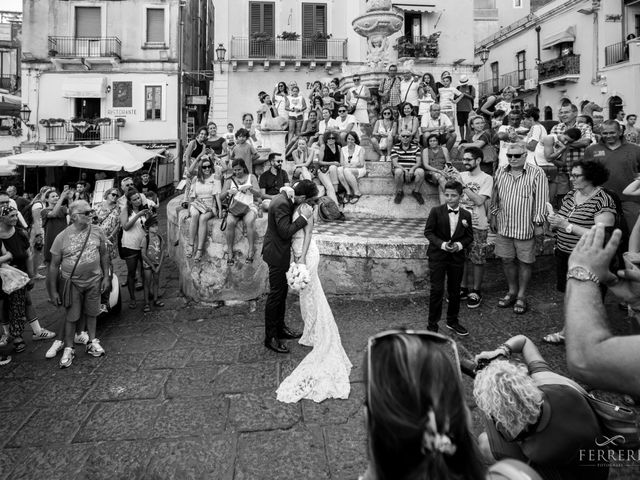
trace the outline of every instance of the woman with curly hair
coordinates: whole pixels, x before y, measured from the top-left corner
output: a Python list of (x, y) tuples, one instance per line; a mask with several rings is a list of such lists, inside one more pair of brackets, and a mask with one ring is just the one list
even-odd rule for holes
[[(570, 385), (573, 381), (552, 371), (533, 343), (522, 334), (511, 338), (495, 350), (480, 353), (476, 358), (491, 362), (475, 377), (473, 393), (476, 404), (485, 415), (485, 431), (479, 437), (480, 447), (486, 462), (492, 463), (503, 458), (513, 458), (527, 462), (546, 479), (606, 479), (609, 468), (598, 465), (586, 465), (580, 454), (581, 450), (597, 448), (594, 441), (601, 433), (597, 418), (589, 403), (581, 393)], [(514, 352), (522, 355), (524, 363), (513, 362), (508, 359)]]
[[(365, 419), (368, 436), (369, 467), (361, 480), (418, 480), (427, 479), (450, 480), (458, 479), (477, 480), (488, 478), (517, 478), (513, 476), (494, 477), (487, 473), (482, 457), (471, 430), (471, 415), (466, 405), (464, 391), (461, 381), (455, 342), (445, 336), (430, 332), (399, 329), (379, 333), (369, 338), (364, 362), (365, 404)], [(513, 463), (511, 470), (519, 472), (527, 470), (526, 466)], [(532, 472), (528, 478), (532, 480), (540, 477)]]
[(368, 174), (365, 165), (365, 154), (364, 149), (360, 145), (360, 140), (356, 132), (351, 131), (346, 134), (346, 144), (341, 150), (341, 165), (337, 170), (338, 177), (339, 181), (343, 186), (346, 192), (345, 197), (345, 203), (351, 203), (355, 205), (362, 195), (359, 186), (359, 179), (364, 177)]
[[(413, 115), (413, 107), (410, 103), (406, 102), (399, 106), (400, 115), (398, 119), (397, 132), (397, 137), (398, 137), (404, 134), (410, 134), (412, 138), (412, 141), (419, 141), (419, 136), (418, 132), (420, 124), (417, 116)], [(395, 139), (399, 142), (399, 137)]]

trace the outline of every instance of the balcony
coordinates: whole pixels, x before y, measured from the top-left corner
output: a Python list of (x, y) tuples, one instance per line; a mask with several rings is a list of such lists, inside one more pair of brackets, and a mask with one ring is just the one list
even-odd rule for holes
[(57, 66), (64, 63), (79, 63), (84, 65), (89, 69), (92, 64), (109, 63), (118, 63), (121, 58), (121, 40), (117, 37), (81, 37), (83, 38), (60, 36), (49, 36), (48, 39), (49, 56), (52, 62)]
[(609, 66), (628, 61), (629, 59), (629, 48), (626, 42), (619, 42), (605, 47), (605, 66)]
[(233, 68), (236, 69), (238, 61), (248, 61), (251, 69), (254, 61), (264, 62), (264, 68), (268, 69), (270, 60), (278, 61), (282, 69), (287, 61), (295, 63), (297, 69), (302, 62), (315, 65), (315, 62), (327, 62), (330, 66), (330, 62), (345, 62), (347, 58), (347, 39), (318, 39), (304, 38), (296, 40), (285, 40), (276, 38), (256, 40), (245, 37), (232, 37), (230, 47), (230, 60)]
[(503, 90), (507, 86), (512, 86), (516, 88), (521, 92), (525, 92), (535, 89), (537, 85), (537, 81), (535, 69), (529, 69), (522, 71), (518, 71), (518, 70), (506, 73), (495, 79), (490, 79), (479, 83), (479, 96), (496, 94)]
[(434, 62), (438, 56), (438, 42), (437, 37), (440, 35), (433, 35), (426, 37), (425, 36), (413, 37), (407, 36), (398, 38), (395, 48), (397, 49), (399, 59), (405, 59), (410, 58), (430, 62)]
[(0, 88), (12, 91), (18, 90), (20, 86), (19, 83), (19, 77), (15, 75), (9, 75), (5, 76), (0, 76)]
[(86, 122), (75, 122), (66, 121), (62, 122), (54, 122), (50, 124), (45, 123), (41, 123), (46, 131), (46, 143), (51, 144), (61, 144), (74, 145), (87, 144), (91, 145), (119, 139), (120, 130), (123, 126), (114, 121), (108, 124), (98, 124)]
[(563, 83), (568, 81), (573, 82), (577, 82), (580, 77), (580, 55), (568, 55), (541, 63), (538, 67), (538, 79), (540, 84), (552, 85), (556, 83)]

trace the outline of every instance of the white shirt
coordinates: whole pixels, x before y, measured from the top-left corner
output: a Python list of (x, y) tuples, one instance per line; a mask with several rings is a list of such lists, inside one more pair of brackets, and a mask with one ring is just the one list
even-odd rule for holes
[(438, 91), (439, 97), (440, 105), (443, 110), (451, 110), (455, 108), (454, 105), (453, 100), (458, 97), (462, 95), (462, 94), (457, 88), (453, 87), (440, 87)]
[(318, 126), (318, 130), (320, 135), (323, 135), (326, 131), (328, 127), (330, 129), (329, 130), (337, 128), (338, 126), (335, 120), (336, 119), (331, 118), (325, 123), (324, 119), (320, 120)]
[(353, 128), (350, 130), (356, 133), (360, 136), (361, 133), (357, 121), (353, 115), (348, 114), (343, 121), (339, 115), (335, 120), (336, 126), (340, 131), (345, 130), (349, 124), (353, 123)]
[(445, 131), (449, 131), (453, 126), (453, 125), (449, 117), (445, 114), (441, 113), (437, 119), (433, 119), (430, 114), (423, 116), (421, 122), (421, 128), (430, 129), (439, 128), (444, 127)]
[[(544, 127), (540, 124), (534, 124), (529, 131), (525, 139), (525, 144), (527, 144), (533, 140), (537, 142), (539, 146), (543, 138), (546, 134)], [(527, 150), (527, 161), (530, 163), (535, 164), (535, 150), (531, 151)]]
[(400, 83), (400, 98), (402, 102), (407, 102), (416, 107), (417, 107), (419, 102), (418, 98), (418, 94), (419, 82), (414, 79), (407, 81), (403, 79)]
[[(450, 237), (452, 238), (457, 228), (459, 217), (459, 213), (460, 205), (455, 211), (455, 213), (450, 211), (448, 213), (450, 229)], [(458, 247), (459, 251), (463, 249), (461, 242), (454, 242)], [(448, 242), (442, 242), (441, 249), (448, 252), (445, 246)], [(453, 210), (449, 206), (447, 210)]]

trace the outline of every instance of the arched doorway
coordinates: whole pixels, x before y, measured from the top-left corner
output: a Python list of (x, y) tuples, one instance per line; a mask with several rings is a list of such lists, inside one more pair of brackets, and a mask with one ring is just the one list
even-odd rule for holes
[(615, 119), (619, 111), (623, 110), (623, 103), (622, 99), (618, 96), (613, 96), (608, 100), (609, 119), (611, 120)]
[(544, 120), (546, 121), (553, 120), (553, 112), (551, 107), (549, 106), (545, 106), (544, 109)]

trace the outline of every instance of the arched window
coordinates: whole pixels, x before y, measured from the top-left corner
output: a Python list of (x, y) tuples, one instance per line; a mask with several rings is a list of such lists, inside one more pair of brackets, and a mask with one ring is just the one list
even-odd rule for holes
[(549, 106), (545, 106), (544, 109), (544, 120), (547, 121), (553, 120), (553, 112), (551, 107)]
[(609, 114), (609, 119), (614, 120), (619, 111), (623, 110), (623, 103), (622, 99), (618, 96), (613, 96), (608, 100)]

